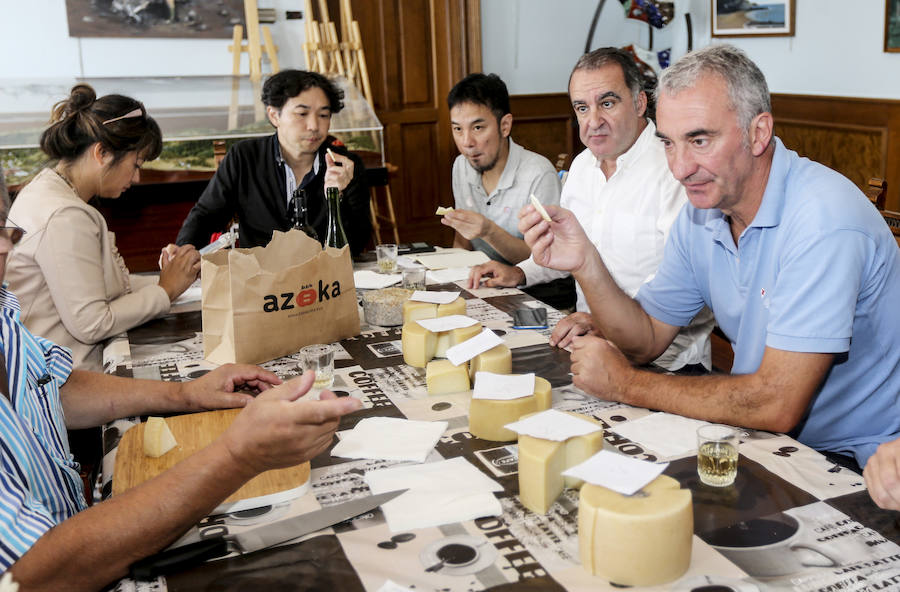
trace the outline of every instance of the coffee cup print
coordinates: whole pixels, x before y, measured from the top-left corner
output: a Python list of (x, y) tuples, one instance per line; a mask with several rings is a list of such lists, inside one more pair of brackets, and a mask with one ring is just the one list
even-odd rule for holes
[(751, 576), (760, 578), (780, 576), (800, 572), (812, 567), (833, 567), (839, 565), (841, 561), (825, 545), (805, 540), (803, 528), (794, 517), (782, 513), (762, 518), (756, 518), (734, 524), (717, 530), (704, 537), (708, 543)]

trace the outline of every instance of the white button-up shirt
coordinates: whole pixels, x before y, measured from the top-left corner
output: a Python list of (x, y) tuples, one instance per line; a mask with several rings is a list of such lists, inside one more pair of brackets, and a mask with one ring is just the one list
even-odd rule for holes
[[(572, 211), (597, 249), (616, 283), (629, 296), (634, 297), (642, 284), (652, 278), (661, 262), (669, 230), (687, 198), (683, 187), (672, 175), (668, 167), (662, 143), (655, 137), (655, 125), (649, 120), (647, 126), (631, 147), (617, 159), (615, 172), (607, 179), (598, 161), (589, 150), (585, 150), (574, 159), (561, 193), (560, 206)], [(710, 368), (708, 334), (712, 328), (712, 316), (705, 310), (690, 327), (685, 327), (668, 350), (656, 363), (672, 370), (688, 364), (702, 363)], [(531, 258), (518, 264), (525, 274), (527, 286), (550, 281), (568, 274), (541, 267)], [(576, 310), (585, 312), (589, 311), (581, 286), (576, 284), (577, 299)]]

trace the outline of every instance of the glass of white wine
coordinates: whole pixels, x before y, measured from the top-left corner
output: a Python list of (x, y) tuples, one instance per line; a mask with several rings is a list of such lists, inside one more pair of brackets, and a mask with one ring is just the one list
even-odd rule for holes
[(333, 385), (334, 377), (334, 349), (332, 345), (324, 344), (315, 344), (304, 347), (300, 350), (301, 360), (301, 366), (303, 370), (313, 370), (315, 373), (315, 381), (313, 385), (313, 390), (320, 390), (329, 388)]
[(737, 474), (739, 439), (740, 432), (731, 426), (715, 424), (703, 425), (697, 429), (698, 447), (698, 461), (697, 470), (701, 481), (708, 486), (725, 487), (733, 484)]
[(398, 245), (394, 244), (378, 244), (376, 247), (376, 253), (378, 272), (386, 274), (392, 274), (397, 272)]

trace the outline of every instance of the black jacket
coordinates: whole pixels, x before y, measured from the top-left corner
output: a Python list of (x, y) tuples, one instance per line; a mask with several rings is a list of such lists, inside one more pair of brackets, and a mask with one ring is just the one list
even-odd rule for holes
[[(213, 233), (224, 231), (233, 217), (237, 216), (239, 223), (239, 247), (265, 246), (271, 240), (274, 230), (287, 231), (292, 225), (292, 210), (288, 207), (283, 166), (276, 157), (277, 134), (268, 137), (247, 139), (236, 144), (230, 149), (215, 174), (186, 218), (175, 241), (179, 245), (191, 243), (199, 249), (208, 244)], [(343, 192), (341, 200), (341, 216), (352, 254), (356, 255), (364, 249), (370, 240), (371, 228), (368, 188), (365, 181), (365, 169), (361, 160), (329, 136), (319, 148), (319, 172), (305, 188), (308, 196), (308, 219), (323, 242), (326, 234), (327, 210), (324, 194), (325, 148), (330, 147), (334, 152), (348, 156), (354, 161), (354, 176)]]

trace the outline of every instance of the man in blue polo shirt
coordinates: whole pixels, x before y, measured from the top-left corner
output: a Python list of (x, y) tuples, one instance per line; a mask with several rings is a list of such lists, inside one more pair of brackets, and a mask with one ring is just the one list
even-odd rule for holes
[[(849, 180), (821, 165), (798, 156), (775, 138), (767, 84), (757, 66), (735, 47), (716, 45), (687, 55), (662, 75), (658, 90), (658, 136), (664, 144), (670, 169), (687, 190), (689, 202), (673, 225), (659, 272), (631, 299), (619, 289), (569, 211), (549, 207), (553, 222), (544, 222), (530, 206), (521, 214), (520, 227), (539, 264), (571, 271), (585, 291), (596, 324), (606, 338), (582, 337), (573, 345), (572, 368), (575, 385), (597, 396), (702, 419), (791, 434), (813, 448), (853, 456), (862, 467), (880, 443), (900, 436), (900, 251), (879, 213)], [(736, 353), (731, 376), (677, 377), (649, 374), (630, 365), (654, 359), (704, 305), (709, 306)]]

